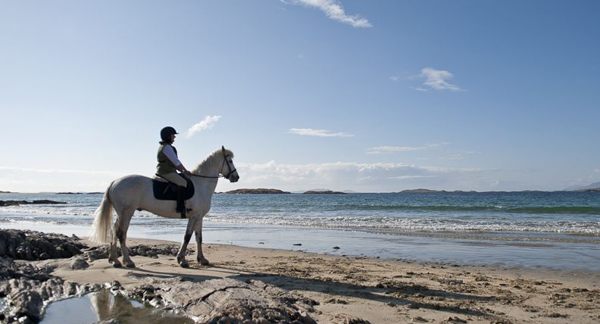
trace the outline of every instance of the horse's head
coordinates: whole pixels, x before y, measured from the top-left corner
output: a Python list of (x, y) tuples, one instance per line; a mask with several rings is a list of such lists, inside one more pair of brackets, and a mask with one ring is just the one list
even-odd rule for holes
[(229, 150), (225, 149), (223, 145), (222, 147), (223, 159), (223, 164), (221, 168), (220, 173), (227, 179), (231, 182), (233, 183), (238, 181), (240, 177), (233, 163), (233, 153)]

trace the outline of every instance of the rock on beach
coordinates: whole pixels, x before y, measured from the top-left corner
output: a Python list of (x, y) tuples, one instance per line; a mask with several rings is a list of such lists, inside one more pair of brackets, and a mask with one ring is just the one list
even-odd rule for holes
[(215, 279), (199, 282), (176, 279), (156, 280), (149, 284), (141, 287), (134, 292), (132, 296), (142, 300), (156, 299), (161, 300), (164, 306), (184, 312), (198, 322), (205, 323), (304, 323), (312, 324), (317, 322), (306, 313), (313, 308), (311, 302), (303, 299), (299, 299), (280, 288), (251, 279), (248, 283), (229, 278), (225, 279)]
[(29, 261), (59, 258), (69, 258), (75, 255), (81, 254), (83, 249), (88, 247), (78, 241), (80, 240), (76, 237), (70, 237), (59, 234), (46, 234), (41, 232), (25, 230), (12, 230), (0, 229), (0, 257), (25, 260)]

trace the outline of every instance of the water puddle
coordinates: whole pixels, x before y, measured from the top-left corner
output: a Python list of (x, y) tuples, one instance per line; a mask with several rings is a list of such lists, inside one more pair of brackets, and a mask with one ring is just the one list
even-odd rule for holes
[(188, 318), (170, 313), (138, 302), (119, 295), (115, 296), (107, 290), (103, 290), (99, 292), (86, 295), (82, 297), (72, 298), (51, 303), (47, 308), (40, 324), (89, 324), (110, 319), (114, 319), (123, 324), (136, 324), (140, 323), (155, 324), (192, 324), (195, 322)]

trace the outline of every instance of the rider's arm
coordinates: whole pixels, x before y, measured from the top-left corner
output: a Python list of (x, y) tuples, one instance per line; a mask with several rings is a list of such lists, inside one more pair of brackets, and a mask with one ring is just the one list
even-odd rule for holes
[(184, 167), (183, 164), (181, 164), (175, 168), (177, 169), (177, 170), (181, 172), (187, 173), (189, 173), (187, 174), (192, 173)]
[(189, 172), (183, 165), (177, 157), (172, 147), (167, 145), (166, 144), (163, 148), (163, 152), (167, 157), (175, 166), (178, 171), (189, 173)]

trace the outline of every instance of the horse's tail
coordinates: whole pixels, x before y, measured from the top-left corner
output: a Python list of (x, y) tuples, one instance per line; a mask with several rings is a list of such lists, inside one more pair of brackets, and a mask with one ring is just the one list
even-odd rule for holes
[(113, 210), (113, 206), (109, 196), (110, 191), (114, 182), (108, 187), (103, 197), (102, 201), (100, 205), (95, 212), (95, 217), (90, 235), (90, 241), (102, 244), (109, 243), (112, 238), (113, 234), (112, 226)]

